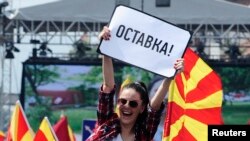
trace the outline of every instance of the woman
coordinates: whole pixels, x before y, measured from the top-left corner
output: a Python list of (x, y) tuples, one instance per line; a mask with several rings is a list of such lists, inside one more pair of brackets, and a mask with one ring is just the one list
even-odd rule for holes
[[(152, 140), (159, 124), (162, 112), (164, 108), (163, 100), (168, 90), (169, 85), (171, 80), (170, 78), (165, 78), (158, 89), (155, 95), (149, 100), (147, 88), (143, 82), (134, 82), (124, 86), (119, 95), (117, 103), (118, 107), (118, 114), (114, 112), (114, 107), (113, 102), (115, 91), (115, 86), (113, 66), (112, 59), (107, 56), (103, 56), (103, 84), (100, 90), (99, 95), (99, 101), (97, 115), (98, 120), (95, 128), (93, 133), (86, 141), (90, 141), (148, 141)], [(110, 31), (107, 26), (105, 26), (99, 36), (100, 39), (107, 40), (111, 39)], [(178, 59), (173, 67), (177, 70), (183, 70), (183, 59)]]

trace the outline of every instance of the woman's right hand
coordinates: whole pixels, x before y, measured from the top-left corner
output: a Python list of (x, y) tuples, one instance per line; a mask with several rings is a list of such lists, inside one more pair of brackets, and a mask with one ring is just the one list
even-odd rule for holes
[(108, 40), (109, 40), (111, 36), (109, 28), (106, 26), (104, 26), (98, 37), (101, 41), (101, 39)]

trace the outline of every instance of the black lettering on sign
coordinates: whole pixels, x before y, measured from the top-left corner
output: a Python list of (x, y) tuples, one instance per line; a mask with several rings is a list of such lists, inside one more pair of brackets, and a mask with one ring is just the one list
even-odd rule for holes
[(130, 27), (126, 27), (125, 25), (120, 25), (117, 30), (116, 35), (116, 37), (120, 38), (140, 46), (146, 48), (150, 49), (151, 47), (151, 50), (164, 55), (170, 56), (172, 51), (174, 47), (174, 45), (167, 42), (159, 39), (157, 38), (137, 30)]

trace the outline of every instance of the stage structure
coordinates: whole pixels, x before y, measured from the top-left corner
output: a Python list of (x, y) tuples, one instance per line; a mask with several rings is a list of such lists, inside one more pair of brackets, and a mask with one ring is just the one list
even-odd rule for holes
[(8, 125), (8, 121), (10, 117), (10, 105), (13, 103), (9, 102), (13, 99), (12, 94), (12, 82), (13, 73), (14, 69), (13, 71), (14, 66), (13, 65), (12, 60), (14, 56), (13, 52), (17, 52), (19, 51), (14, 45), (12, 41), (13, 40), (7, 40), (6, 36), (5, 35), (5, 27), (8, 22), (8, 20), (5, 15), (6, 9), (9, 5), (11, 8), (12, 4), (11, 0), (9, 2), (5, 1), (1, 1), (0, 4), (0, 67), (0, 116), (0, 130), (5, 131)]
[[(95, 0), (91, 1), (85, 0), (74, 0), (74, 2), (65, 0), (27, 8), (20, 9), (16, 17), (8, 21), (5, 26), (6, 36), (13, 39), (15, 43), (30, 44), (29, 40), (23, 40), (29, 38), (47, 42), (50, 44), (69, 45), (74, 43), (80, 39), (83, 34), (87, 34), (90, 40), (97, 37), (98, 33), (104, 25), (107, 25), (114, 9), (117, 4), (121, 3), (143, 11), (167, 21), (192, 32), (192, 46), (207, 60), (224, 61), (226, 64), (234, 59), (245, 60), (249, 57), (250, 51), (250, 19), (248, 18), (250, 14), (250, 8), (246, 6), (223, 1), (213, 0), (202, 0), (204, 1), (190, 0), (185, 1), (181, 0), (174, 0), (170, 2), (170, 6), (160, 7), (156, 5), (156, 1), (130, 0), (120, 0), (107, 2), (100, 0)], [(233, 52), (232, 46), (236, 46), (242, 54), (238, 54)], [(90, 42), (90, 46), (96, 46), (97, 42)], [(57, 9), (63, 9), (62, 13)]]

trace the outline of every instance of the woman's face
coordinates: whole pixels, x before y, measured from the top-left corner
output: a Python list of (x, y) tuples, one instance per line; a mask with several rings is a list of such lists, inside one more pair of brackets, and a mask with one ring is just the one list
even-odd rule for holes
[(121, 124), (126, 125), (134, 125), (139, 114), (142, 113), (145, 107), (142, 103), (143, 103), (140, 97), (140, 95), (135, 89), (129, 88), (124, 88), (121, 92), (118, 101), (118, 105), (119, 113)]

